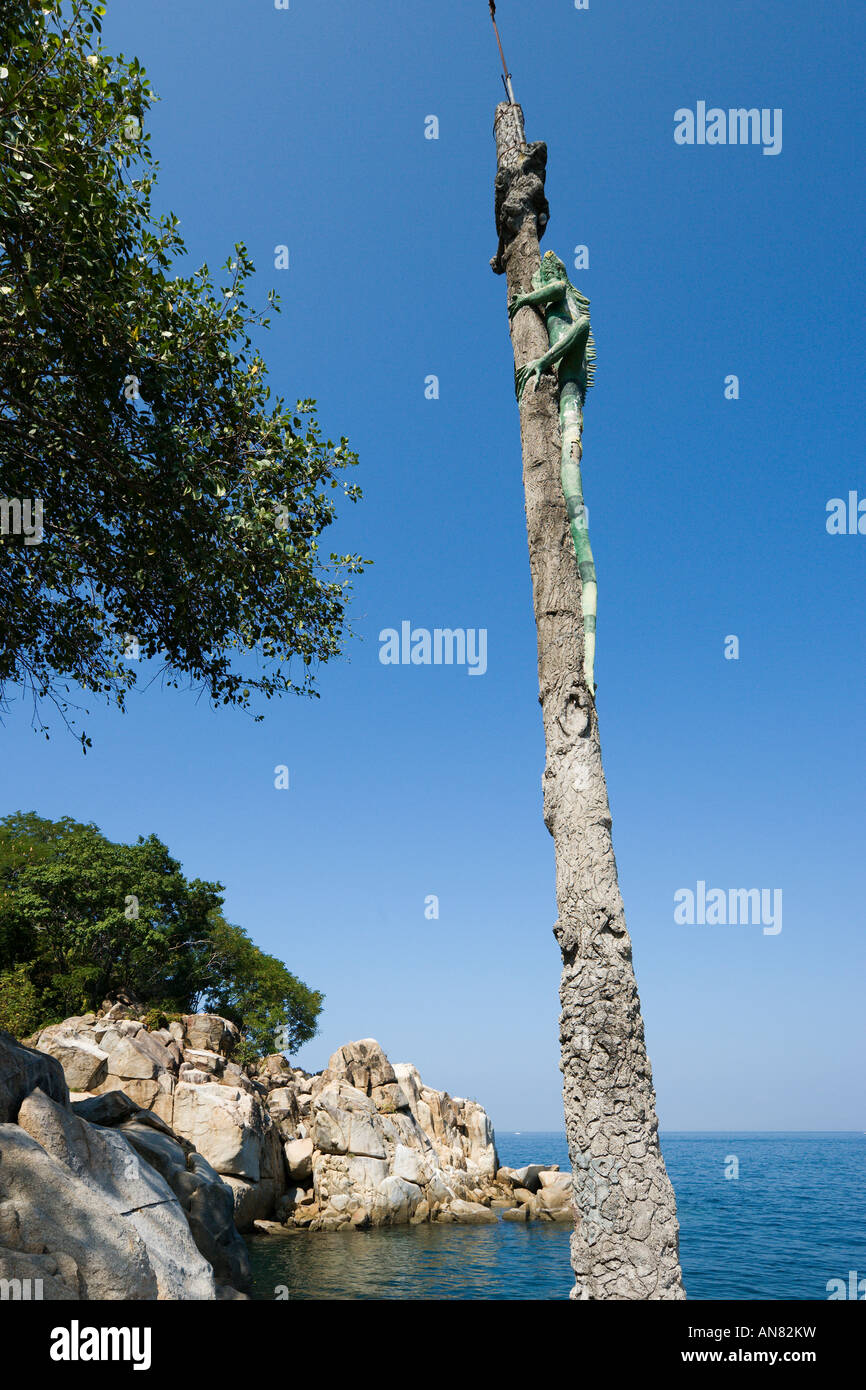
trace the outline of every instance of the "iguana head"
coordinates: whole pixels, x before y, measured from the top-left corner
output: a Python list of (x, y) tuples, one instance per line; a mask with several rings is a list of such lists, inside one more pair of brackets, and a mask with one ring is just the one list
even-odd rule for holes
[(552, 250), (548, 250), (541, 259), (540, 272), (540, 277), (543, 282), (558, 280), (567, 280), (567, 272), (564, 264)]
[(580, 304), (588, 307), (590, 302), (587, 297), (583, 295), (569, 279), (567, 269), (563, 261), (552, 251), (548, 250), (541, 259), (540, 268), (533, 280), (537, 279), (539, 285), (553, 281), (564, 281), (568, 283)]

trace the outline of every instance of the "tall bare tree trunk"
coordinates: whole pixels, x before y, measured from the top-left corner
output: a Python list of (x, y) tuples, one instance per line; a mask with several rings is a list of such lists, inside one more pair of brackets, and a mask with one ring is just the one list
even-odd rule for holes
[[(611, 823), (594, 698), (584, 682), (580, 582), (560, 479), (560, 434), (556, 377), (548, 373), (523, 393), (520, 415), (528, 539), (538, 642), (538, 669), (546, 748), (543, 788), (544, 820), (554, 839), (559, 920), (554, 929), (562, 953), (561, 1004), (561, 1048), (566, 1126), (574, 1183), (577, 1225), (572, 1238), (572, 1261), (577, 1282), (570, 1297), (580, 1300), (673, 1300), (685, 1298), (678, 1256), (678, 1227), (674, 1194), (661, 1157), (653, 1086), (611, 836)], [(539, 240), (549, 217), (544, 190), (546, 146), (524, 144), (521, 109), (502, 102), (497, 108), (494, 130), (497, 148), (496, 219), (500, 242), (492, 267), (507, 276), (509, 298), (531, 289), (531, 277), (540, 264)], [(511, 334), (516, 368), (545, 353), (549, 344), (542, 315), (526, 306), (512, 319)]]

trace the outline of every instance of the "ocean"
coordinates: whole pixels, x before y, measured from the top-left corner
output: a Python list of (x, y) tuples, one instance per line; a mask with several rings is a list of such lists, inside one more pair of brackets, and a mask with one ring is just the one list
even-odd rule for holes
[[(830, 1280), (866, 1279), (866, 1138), (862, 1133), (702, 1133), (667, 1133), (661, 1137), (665, 1161), (676, 1192), (681, 1231), (681, 1259), (688, 1298), (695, 1300), (827, 1300)], [(500, 1221), (496, 1226), (419, 1225), (358, 1232), (310, 1233), (301, 1231), (249, 1238), (255, 1299), (266, 1300), (287, 1296), (292, 1299), (511, 1300), (566, 1300), (572, 1283), (568, 1247), (570, 1227), (536, 1222), (521, 1224)], [(497, 1133), (500, 1162), (515, 1168), (532, 1161), (569, 1167), (564, 1133)]]

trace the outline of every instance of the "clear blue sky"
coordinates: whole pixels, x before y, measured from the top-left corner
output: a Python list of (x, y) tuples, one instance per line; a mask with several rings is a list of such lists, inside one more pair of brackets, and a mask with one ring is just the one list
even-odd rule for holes
[[(283, 700), (261, 724), (159, 688), (133, 696), (127, 716), (99, 708), (85, 723), (95, 745), (87, 757), (61, 732), (46, 746), (18, 706), (2, 729), (2, 807), (96, 821), (113, 839), (158, 833), (191, 874), (224, 882), (229, 916), (327, 996), (320, 1035), (299, 1057), (315, 1069), (346, 1039), (375, 1035), (394, 1060), (414, 1060), (429, 1083), (481, 1099), (500, 1128), (561, 1127), (553, 847), (541, 819), (542, 732), (504, 280), (492, 274), (493, 109), (502, 92), (486, 0), (430, 3), (274, 0), (109, 0), (105, 46), (140, 57), (162, 99), (149, 124), (162, 169), (157, 204), (178, 213), (193, 261), (219, 265), (242, 238), (257, 261), (259, 301), (274, 284), (285, 308), (263, 345), (277, 392), (317, 398), (326, 431), (347, 434), (360, 453), (365, 502), (348, 512), (337, 539), (376, 561), (359, 586), (350, 659), (322, 672), (320, 702)], [(866, 489), (863, 431), (863, 6), (839, 1), (639, 1), (501, 0), (498, 17), (530, 138), (549, 142), (550, 246), (570, 264), (576, 243), (590, 246), (590, 268), (574, 275), (591, 300), (599, 370), (587, 409), (583, 475), (600, 584), (598, 701), (617, 852), (663, 1129), (861, 1128), (864, 871), (864, 537), (826, 534), (827, 499)], [(488, 673), (479, 679), (458, 668), (381, 666), (377, 633), (406, 619), (417, 625), (488, 629)], [(673, 112), (697, 104), (783, 108), (783, 149), (676, 146)], [(783, 931), (674, 924), (673, 893), (696, 884), (783, 889)], [(291, 791), (273, 789), (275, 764), (290, 766)], [(289, 245), (291, 270), (273, 270), (275, 245)], [(740, 636), (740, 661), (723, 659), (725, 635)], [(723, 399), (727, 374), (740, 376), (740, 400)], [(426, 894), (440, 896), (440, 920), (424, 919)], [(425, 400), (424, 378), (440, 377), (440, 399)], [(440, 118), (439, 141), (423, 138), (428, 114)]]

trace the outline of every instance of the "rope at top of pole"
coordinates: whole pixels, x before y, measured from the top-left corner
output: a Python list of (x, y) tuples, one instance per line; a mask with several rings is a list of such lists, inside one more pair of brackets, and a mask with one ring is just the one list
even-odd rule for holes
[(503, 82), (508, 100), (514, 111), (521, 139), (521, 148), (525, 143), (525, 135), (514, 95), (511, 77), (506, 61), (496, 19), (496, 9), (495, 0), (489, 0), (489, 8), (503, 69)]

